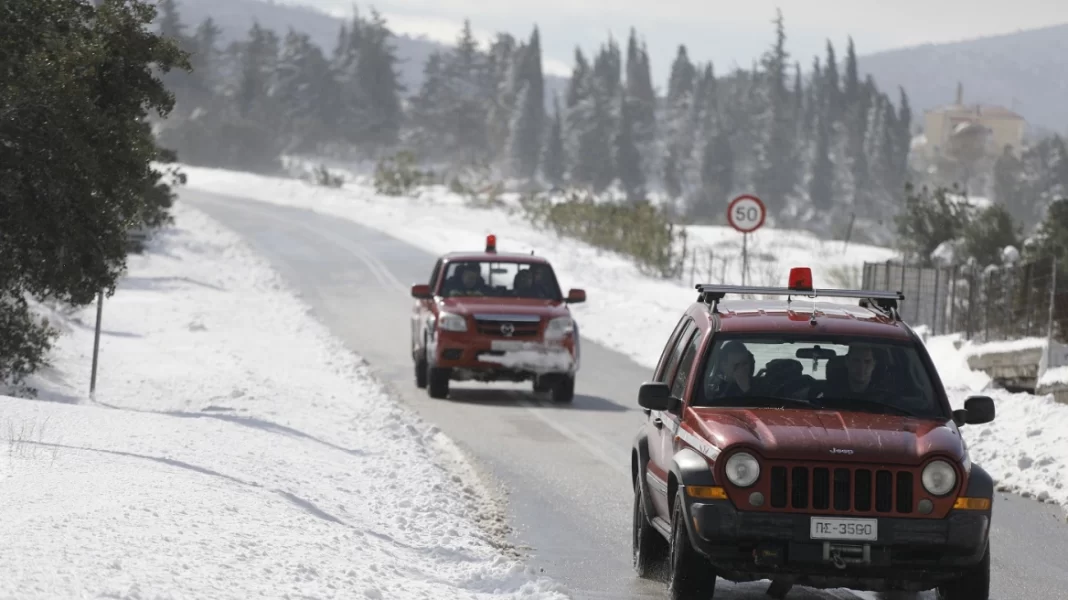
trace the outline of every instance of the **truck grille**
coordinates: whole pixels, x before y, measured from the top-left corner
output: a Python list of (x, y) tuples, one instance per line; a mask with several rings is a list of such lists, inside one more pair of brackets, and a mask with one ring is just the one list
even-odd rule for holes
[[(476, 324), (478, 333), (482, 335), (497, 337), (514, 338), (529, 338), (538, 336), (540, 328), (540, 320), (534, 321), (529, 321), (490, 319), (485, 319), (476, 317)], [(506, 335), (501, 326), (511, 326), (511, 335)]]
[(860, 467), (837, 467), (773, 466), (770, 471), (770, 507), (775, 508), (787, 508), (837, 512), (866, 512), (908, 514), (913, 513), (914, 475), (909, 471), (881, 469), (876, 470)]

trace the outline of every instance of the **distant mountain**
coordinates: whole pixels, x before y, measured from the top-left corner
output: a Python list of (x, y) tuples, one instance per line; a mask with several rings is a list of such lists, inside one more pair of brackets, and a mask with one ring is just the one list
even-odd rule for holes
[[(222, 32), (221, 44), (225, 45), (244, 38), (254, 22), (258, 21), (261, 26), (275, 31), (283, 36), (290, 27), (306, 34), (329, 55), (336, 45), (339, 30), (345, 21), (315, 9), (287, 4), (276, 4), (258, 0), (176, 0), (177, 7), (188, 33), (210, 15)], [(423, 67), (428, 57), (435, 51), (446, 49), (445, 45), (422, 37), (418, 38), (406, 35), (397, 35), (393, 41), (397, 56), (402, 60), (397, 68), (408, 93), (417, 92), (421, 84)], [(566, 86), (566, 79), (546, 75), (546, 103), (551, 104), (553, 90), (562, 94)]]
[(905, 88), (918, 119), (922, 119), (922, 111), (955, 102), (957, 82), (963, 84), (964, 102), (1001, 105), (1022, 115), (1030, 125), (1062, 133), (1068, 130), (1068, 24), (952, 43), (929, 44), (857, 57), (859, 70), (872, 75), (882, 90), (895, 90), (898, 85)]

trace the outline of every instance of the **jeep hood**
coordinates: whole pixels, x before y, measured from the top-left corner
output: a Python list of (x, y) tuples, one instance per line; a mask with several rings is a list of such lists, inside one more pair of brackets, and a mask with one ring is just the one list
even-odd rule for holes
[(452, 313), (467, 316), (475, 314), (504, 314), (531, 315), (547, 317), (567, 316), (569, 312), (565, 304), (559, 301), (536, 299), (513, 298), (473, 297), (448, 297), (438, 301), (441, 309)]
[(759, 408), (696, 408), (691, 410), (704, 437), (720, 448), (738, 444), (749, 445), (768, 459), (869, 462), (916, 465), (931, 453), (944, 453), (957, 460), (963, 459), (964, 448), (958, 432), (946, 423), (935, 420), (847, 411)]

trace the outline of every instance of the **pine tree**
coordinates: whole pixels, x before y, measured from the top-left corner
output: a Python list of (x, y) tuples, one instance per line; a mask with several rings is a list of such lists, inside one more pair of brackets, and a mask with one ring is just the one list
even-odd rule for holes
[(641, 157), (635, 144), (634, 133), (634, 116), (630, 108), (630, 104), (624, 94), (619, 94), (619, 107), (620, 117), (614, 147), (615, 171), (629, 201), (634, 202), (645, 198), (645, 178), (642, 168)]
[(830, 117), (836, 121), (843, 119), (845, 108), (842, 101), (842, 93), (840, 87), (838, 66), (835, 51), (832, 43), (829, 39), (827, 42), (827, 54), (822, 81), (824, 88), (823, 95), (828, 105)]
[(543, 177), (555, 188), (562, 186), (565, 180), (566, 166), (566, 160), (563, 136), (562, 118), (559, 99), (554, 96), (554, 109), (549, 131), (540, 162)]
[(796, 127), (792, 119), (792, 104), (786, 85), (786, 74), (788, 54), (785, 48), (785, 30), (780, 9), (776, 21), (776, 43), (763, 57), (764, 76), (766, 84), (767, 106), (763, 120), (764, 134), (762, 142), (758, 147), (756, 159), (757, 163), (754, 178), (755, 192), (767, 203), (769, 212), (775, 214), (784, 209), (796, 183), (795, 137)]
[(388, 147), (397, 143), (402, 119), (400, 94), (404, 89), (394, 68), (397, 62), (394, 49), (389, 40), (393, 35), (378, 12), (372, 8), (372, 18), (360, 32), (355, 77), (362, 101), (360, 115), (355, 133), (357, 139), (373, 148)]
[(816, 141), (812, 166), (808, 187), (808, 196), (814, 208), (827, 214), (833, 208), (834, 196), (834, 165), (831, 159), (831, 139), (832, 127), (829, 114), (825, 113), (818, 118), (816, 125)]

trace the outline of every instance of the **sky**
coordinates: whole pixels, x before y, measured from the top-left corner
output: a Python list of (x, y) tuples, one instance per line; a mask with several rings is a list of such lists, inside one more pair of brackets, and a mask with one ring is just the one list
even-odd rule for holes
[[(1016, 0), (1009, 2), (962, 0), (746, 0), (734, 3), (715, 0), (542, 0), (379, 0), (355, 3), (364, 14), (373, 6), (385, 16), (394, 32), (426, 36), (440, 41), (453, 42), (464, 18), (469, 18), (476, 33), (484, 39), (501, 30), (526, 37), (536, 23), (539, 27), (547, 71), (565, 75), (571, 66), (576, 45), (592, 52), (612, 35), (624, 43), (632, 25), (648, 44), (656, 80), (664, 78), (680, 43), (686, 44), (691, 60), (711, 60), (719, 73), (750, 64), (774, 41), (773, 21), (777, 6), (783, 9), (789, 52), (807, 69), (816, 53), (824, 57), (826, 40), (830, 38), (841, 56), (850, 35), (854, 38), (858, 54), (920, 44), (953, 41), (1068, 23), (1068, 3), (1048, 0)], [(338, 16), (351, 15), (354, 0), (273, 0), (280, 3), (304, 4)]]

